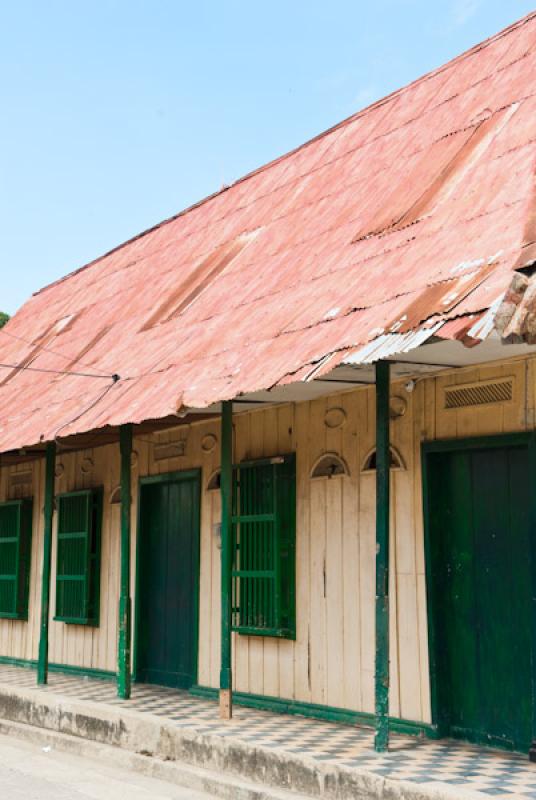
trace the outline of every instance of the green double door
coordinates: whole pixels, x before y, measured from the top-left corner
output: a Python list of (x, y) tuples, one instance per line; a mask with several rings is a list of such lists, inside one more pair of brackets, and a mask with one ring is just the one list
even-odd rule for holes
[(433, 682), (437, 720), (444, 734), (527, 752), (531, 741), (533, 692), (532, 617), (534, 613), (533, 588), (531, 573), (531, 482), (528, 446), (502, 446), (498, 445), (458, 451), (428, 453), (429, 570), (434, 666)]
[(136, 677), (139, 681), (180, 688), (189, 688), (197, 679), (198, 582), (199, 574), (199, 481), (197, 473), (185, 472), (144, 480), (140, 489), (139, 541), (138, 546)]

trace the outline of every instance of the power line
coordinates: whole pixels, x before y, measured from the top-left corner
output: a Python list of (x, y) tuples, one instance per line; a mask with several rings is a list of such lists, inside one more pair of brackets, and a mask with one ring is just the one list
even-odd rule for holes
[(0, 368), (10, 369), (20, 371), (27, 371), (41, 373), (63, 375), (102, 379), (112, 379), (114, 384), (121, 379), (118, 374), (91, 374), (82, 372), (50, 369), (33, 367), (22, 364), (10, 364), (0, 363)]
[(54, 441), (58, 444), (62, 444), (58, 441), (60, 432), (72, 424), (76, 422), (99, 403), (104, 398), (117, 382), (119, 380), (119, 376), (114, 376), (112, 383), (107, 386), (101, 394), (86, 407), (74, 417), (60, 426), (54, 435)]
[(19, 335), (14, 334), (3, 327), (0, 330), (1, 333), (11, 338), (25, 343), (33, 347), (65, 359), (67, 361), (71, 362), (75, 361), (85, 368), (96, 370), (93, 366), (73, 358), (65, 354), (44, 345), (40, 345)]

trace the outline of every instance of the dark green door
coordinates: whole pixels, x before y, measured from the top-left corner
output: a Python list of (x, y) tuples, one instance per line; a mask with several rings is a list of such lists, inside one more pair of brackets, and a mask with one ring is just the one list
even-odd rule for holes
[(532, 685), (531, 609), (532, 603), (529, 505), (530, 501), (528, 448), (522, 445), (428, 454), (428, 463), (432, 612), (434, 617), (435, 684), (438, 721), (446, 734), (480, 742), (526, 751), (531, 740)]
[(197, 473), (174, 474), (142, 483), (140, 493), (140, 521), (138, 555), (137, 642), (137, 665), (136, 678), (141, 681), (186, 689), (196, 682), (198, 609), (199, 543), (199, 483)]

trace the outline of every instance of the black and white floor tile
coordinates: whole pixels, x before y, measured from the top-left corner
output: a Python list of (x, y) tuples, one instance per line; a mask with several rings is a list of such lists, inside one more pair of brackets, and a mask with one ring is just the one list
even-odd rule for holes
[[(528, 798), (536, 800), (536, 768), (522, 755), (491, 750), (448, 740), (436, 741), (392, 734), (389, 753), (379, 755), (373, 751), (373, 737), (371, 729), (326, 722), (239, 707), (235, 707), (233, 720), (225, 723), (218, 718), (216, 702), (171, 689), (134, 684), (131, 700), (124, 701), (117, 698), (115, 684), (109, 681), (81, 678), (51, 673), (46, 691), (87, 701), (116, 706), (125, 705), (130, 710), (153, 714), (167, 719), (175, 725), (195, 731), (253, 743), (259, 747), (279, 750), (297, 757), (350, 768), (356, 768), (385, 777), (431, 786), (457, 788), (462, 798), (464, 790), (479, 793), (484, 798)], [(35, 671), (23, 668), (0, 666), (0, 684), (35, 689)]]

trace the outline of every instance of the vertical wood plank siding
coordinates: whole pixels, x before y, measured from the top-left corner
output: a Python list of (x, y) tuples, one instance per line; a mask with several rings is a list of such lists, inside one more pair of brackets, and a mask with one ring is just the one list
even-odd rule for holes
[[(233, 634), (233, 673), (235, 690), (370, 712), (374, 712), (374, 649), (375, 473), (361, 474), (360, 468), (375, 443), (374, 389), (364, 388), (312, 401), (237, 414), (233, 420), (236, 461), (296, 452), (297, 524), (296, 555), (296, 641)], [(535, 429), (536, 421), (536, 359), (522, 359), (452, 372), (417, 382), (414, 393), (407, 395), (402, 384), (393, 383), (392, 392), (407, 400), (407, 412), (391, 424), (391, 443), (400, 453), (408, 469), (391, 473), (390, 653), (391, 657), (390, 715), (429, 723), (430, 710), (420, 451), (421, 441)], [(134, 439), (132, 477), (132, 591), (135, 587), (136, 527), (139, 477), (202, 467), (199, 662), (199, 684), (218, 688), (220, 664), (220, 553), (216, 532), (220, 517), (220, 491), (205, 491), (209, 478), (219, 466), (219, 420)], [(117, 663), (117, 612), (120, 583), (120, 504), (110, 504), (111, 494), (120, 484), (119, 444), (76, 452), (59, 453), (57, 460), (64, 472), (56, 478), (56, 493), (104, 486), (104, 509), (102, 535), (100, 627), (94, 628), (50, 621), (50, 662), (113, 671)], [(36, 660), (38, 647), (43, 536), (44, 460), (33, 463), (31, 483), (12, 485), (10, 476), (30, 469), (29, 464), (0, 468), (0, 501), (25, 496), (34, 496), (29, 621), (0, 620), (0, 656)], [(508, 404), (444, 410), (443, 390), (446, 385), (514, 376), (514, 401)], [(350, 477), (310, 480), (309, 473), (320, 455), (335, 450), (348, 464)], [(186, 455), (155, 461), (151, 442), (170, 444), (186, 436)], [(328, 428), (323, 421), (328, 408), (342, 408), (346, 419), (340, 427)], [(52, 555), (51, 618), (55, 607), (56, 522), (55, 518)], [(216, 446), (210, 450), (206, 434), (217, 437)]]

